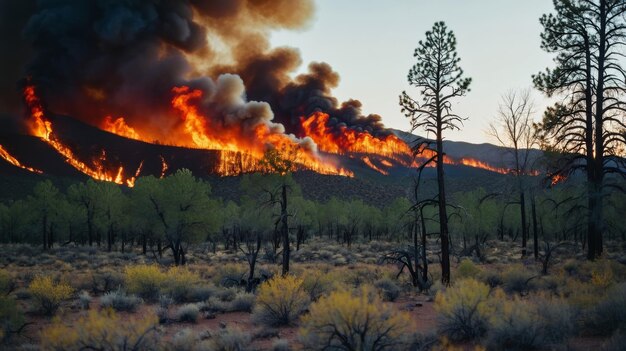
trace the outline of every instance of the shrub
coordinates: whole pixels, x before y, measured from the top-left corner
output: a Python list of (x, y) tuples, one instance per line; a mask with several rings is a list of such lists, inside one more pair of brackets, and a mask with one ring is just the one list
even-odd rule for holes
[(101, 297), (100, 302), (100, 308), (111, 308), (117, 311), (134, 312), (141, 303), (143, 302), (142, 299), (137, 297), (133, 295), (128, 295), (121, 290), (117, 290), (112, 292), (107, 293)]
[(331, 274), (325, 273), (318, 269), (313, 270), (308, 270), (304, 273), (302, 277), (303, 281), (303, 287), (305, 291), (309, 294), (309, 298), (313, 301), (319, 299), (322, 295), (326, 294), (332, 290), (334, 284), (334, 280)]
[(214, 277), (214, 283), (226, 287), (232, 287), (241, 285), (244, 280), (247, 273), (247, 270), (245, 266), (238, 264), (227, 264), (222, 266), (221, 266)]
[(0, 269), (0, 295), (7, 295), (12, 292), (15, 288), (16, 287), (15, 282), (12, 276), (5, 270), (4, 269)]
[(10, 337), (11, 333), (17, 330), (23, 325), (24, 321), (24, 317), (23, 312), (19, 309), (16, 301), (12, 297), (4, 296), (0, 296), (0, 342), (4, 341)]
[(492, 288), (492, 289), (502, 285), (503, 284), (502, 277), (500, 273), (495, 271), (486, 271), (481, 274), (482, 278), (482, 282), (483, 281)]
[(337, 349), (362, 350), (389, 350), (402, 349), (406, 344), (408, 340), (407, 336), (411, 329), (411, 321), (408, 314), (394, 309), (392, 305), (382, 302), (377, 294), (365, 287), (357, 294), (346, 291), (339, 291), (331, 293), (328, 297), (321, 297), (318, 302), (311, 305), (309, 314), (303, 317), (300, 338), (306, 349), (318, 350)]
[(215, 351), (242, 351), (247, 349), (251, 341), (251, 335), (236, 328), (231, 329), (225, 329), (211, 335), (211, 338), (202, 344), (203, 349)]
[(82, 317), (72, 326), (65, 325), (58, 319), (43, 331), (41, 335), (41, 350), (65, 350), (69, 351), (90, 349), (95, 350), (143, 350), (156, 348), (156, 338), (155, 327), (158, 319), (153, 315), (122, 321), (111, 308), (100, 312), (93, 310), (89, 312), (87, 316)]
[(165, 292), (171, 296), (178, 303), (189, 301), (192, 292), (195, 285), (201, 280), (199, 275), (184, 267), (172, 267), (167, 271), (164, 286)]
[(512, 301), (501, 299), (497, 311), (492, 317), (491, 325), (488, 335), (488, 344), (491, 349), (515, 350), (546, 349), (549, 345), (561, 343), (572, 335), (574, 330), (573, 316), (569, 307), (564, 301), (558, 300), (539, 299), (538, 301), (524, 300), (517, 298)]
[(110, 270), (103, 271), (92, 274), (92, 278), (91, 289), (93, 293), (106, 292), (112, 291), (118, 289), (123, 285), (124, 281), (124, 275), (116, 271)]
[(289, 341), (285, 339), (277, 339), (279, 340), (275, 340), (272, 345), (272, 351), (290, 351), (291, 349), (289, 346)]
[(303, 281), (291, 275), (281, 277), (276, 277), (264, 283), (260, 286), (253, 315), (253, 320), (258, 323), (270, 326), (291, 325), (308, 306), (310, 300), (308, 295), (304, 290), (302, 285)]
[(190, 302), (200, 302), (205, 301), (217, 293), (217, 288), (213, 286), (207, 285), (197, 286), (191, 287), (188, 293), (187, 300)]
[(156, 265), (138, 265), (136, 266), (127, 266), (125, 269), (125, 281), (127, 289), (130, 293), (135, 294), (145, 299), (152, 300), (158, 299), (161, 288), (167, 277)]
[(435, 308), (439, 313), (439, 328), (440, 332), (448, 336), (451, 340), (456, 341), (473, 340), (483, 336), (487, 332), (489, 320), (489, 317), (493, 311), (493, 307), (488, 300), (490, 289), (487, 285), (472, 279), (460, 280), (456, 285), (442, 292), (437, 293), (435, 300)]
[(508, 293), (515, 293), (522, 294), (531, 290), (532, 290), (531, 280), (534, 278), (533, 274), (520, 265), (514, 265), (504, 272), (503, 277), (503, 286), (504, 290)]
[(90, 305), (93, 299), (89, 294), (87, 291), (81, 291), (81, 293), (79, 295), (79, 304), (82, 309), (87, 310), (90, 308)]
[(375, 283), (375, 287), (380, 290), (384, 301), (394, 301), (400, 296), (401, 290), (396, 283), (392, 280), (388, 278), (384, 278), (379, 280)]
[(61, 302), (70, 298), (74, 290), (69, 285), (62, 283), (55, 284), (51, 277), (37, 276), (29, 285), (28, 290), (35, 301), (40, 312), (46, 315), (53, 315), (60, 306)]
[(472, 260), (465, 258), (460, 263), (457, 268), (457, 273), (458, 277), (462, 279), (465, 278), (475, 278), (481, 271), (474, 263)]
[(195, 304), (187, 304), (180, 307), (176, 313), (176, 318), (181, 322), (185, 322), (196, 323), (200, 312), (199, 307)]
[(586, 328), (593, 333), (600, 335), (609, 335), (619, 329), (626, 329), (626, 283), (622, 283), (612, 288), (605, 297), (600, 300), (595, 307), (591, 308), (586, 314), (584, 323)]
[(255, 295), (250, 293), (238, 293), (235, 297), (230, 303), (230, 312), (251, 312), (254, 306), (255, 300)]
[(194, 346), (198, 343), (198, 338), (191, 329), (185, 328), (176, 333), (172, 338), (171, 342), (168, 345), (167, 349), (174, 351), (193, 351), (198, 349)]

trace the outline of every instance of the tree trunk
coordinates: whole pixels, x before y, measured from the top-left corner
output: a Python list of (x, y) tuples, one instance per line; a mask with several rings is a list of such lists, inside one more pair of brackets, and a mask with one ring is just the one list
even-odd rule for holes
[(536, 204), (536, 200), (534, 194), (531, 194), (531, 209), (532, 213), (533, 229), (533, 246), (534, 256), (535, 260), (538, 260), (539, 253), (538, 246), (538, 225), (537, 221)]
[(44, 214), (43, 218), (42, 219), (42, 238), (43, 250), (47, 250), (48, 246), (47, 241), (47, 214)]
[(444, 160), (443, 145), (441, 131), (441, 126), (439, 126), (437, 138), (437, 177), (439, 194), (438, 195), (440, 233), (441, 245), (441, 252), (442, 284), (445, 286), (449, 286), (450, 282), (450, 270), (449, 247), (449, 239), (446, 200), (444, 177)]
[[(520, 188), (520, 212), (521, 216), (522, 236), (522, 257), (525, 257), (527, 253), (527, 244), (528, 232), (526, 215), (525, 196), (524, 191)], [(521, 184), (520, 187), (521, 188)]]
[(283, 248), (282, 271), (282, 276), (286, 275), (289, 271), (290, 249), (289, 234), (288, 225), (287, 202), (287, 187), (285, 183), (283, 183), (282, 188), (281, 214), (282, 230), (281, 228), (283, 239)]
[(422, 266), (423, 264), (422, 277), (423, 281), (426, 282), (428, 281), (428, 261), (426, 253), (427, 245), (427, 236), (426, 227), (424, 219), (423, 208), (420, 210), (421, 222), (421, 231), (422, 253)]

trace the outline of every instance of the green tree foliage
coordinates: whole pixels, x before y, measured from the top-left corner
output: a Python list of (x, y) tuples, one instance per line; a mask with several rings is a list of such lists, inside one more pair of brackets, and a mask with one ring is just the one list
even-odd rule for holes
[(210, 198), (210, 184), (196, 178), (187, 170), (181, 170), (162, 180), (152, 177), (141, 178), (136, 182), (136, 190), (139, 202), (135, 205), (151, 209), (146, 214), (152, 218), (152, 223), (156, 223), (155, 230), (159, 231), (172, 253), (176, 264), (186, 264), (185, 256), (186, 246), (190, 243), (201, 241), (207, 227), (217, 226), (217, 202)]

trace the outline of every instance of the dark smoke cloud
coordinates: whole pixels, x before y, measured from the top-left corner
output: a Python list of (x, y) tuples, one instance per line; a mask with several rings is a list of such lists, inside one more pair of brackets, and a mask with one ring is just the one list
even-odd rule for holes
[[(311, 63), (308, 73), (291, 78), (292, 74), (302, 63), (299, 52), (292, 48), (270, 48), (269, 33), (275, 29), (298, 29), (310, 24), (314, 10), (313, 0), (184, 0), (174, 1), (152, 0), (0, 0), (0, 94), (0, 107), (4, 110), (13, 110), (20, 105), (19, 80), (27, 76), (31, 77), (51, 111), (75, 116), (97, 125), (105, 115), (125, 116), (131, 125), (137, 124), (165, 134), (180, 121), (172, 116), (170, 105), (172, 86), (187, 85), (203, 89), (208, 96), (214, 93), (219, 76), (226, 73), (239, 75), (245, 84), (247, 100), (267, 102), (273, 112), (275, 123), (282, 123), (288, 133), (300, 134), (298, 119), (315, 111), (322, 111), (331, 114), (331, 123), (377, 134), (386, 133), (378, 115), (363, 116), (360, 102), (352, 100), (340, 104), (332, 95), (332, 90), (339, 82), (339, 75), (324, 63)], [(259, 113), (258, 119), (270, 123), (267, 109), (263, 106), (239, 101), (237, 106), (245, 106), (245, 114)], [(211, 107), (211, 112), (219, 112), (221, 108)]]

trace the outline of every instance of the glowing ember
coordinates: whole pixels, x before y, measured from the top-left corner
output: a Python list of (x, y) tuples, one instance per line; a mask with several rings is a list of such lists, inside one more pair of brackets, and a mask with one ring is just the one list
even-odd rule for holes
[(374, 170), (384, 175), (389, 175), (389, 172), (377, 166), (372, 162), (368, 156), (364, 156), (362, 159), (366, 165), (367, 165)]
[(161, 179), (164, 178), (167, 171), (169, 167), (165, 160), (165, 158), (161, 155), (160, 154), (161, 164), (162, 168), (160, 177)]
[(30, 85), (24, 89), (25, 99), (30, 111), (31, 119), (31, 131), (35, 136), (39, 137), (64, 157), (65, 161), (77, 170), (94, 179), (103, 181), (114, 182), (118, 184), (124, 184), (123, 173), (123, 167), (120, 166), (117, 170), (112, 172), (106, 169), (103, 162), (106, 161), (106, 153), (103, 151), (99, 159), (92, 161), (92, 166), (78, 159), (72, 150), (54, 137), (52, 123), (45, 116), (44, 110), (40, 101), (36, 94), (34, 86)]
[(567, 176), (562, 174), (554, 174), (550, 177), (551, 179), (551, 186), (554, 186), (558, 184), (567, 180)]
[(35, 173), (41, 174), (44, 173), (40, 170), (30, 167), (24, 165), (7, 151), (1, 144), (0, 146), (0, 157), (9, 163), (15, 166)]
[(123, 117), (120, 117), (114, 120), (111, 116), (106, 116), (101, 125), (102, 129), (109, 132), (132, 139), (141, 140), (140, 136), (135, 130), (135, 129), (127, 125)]

